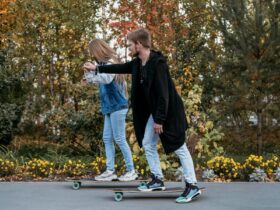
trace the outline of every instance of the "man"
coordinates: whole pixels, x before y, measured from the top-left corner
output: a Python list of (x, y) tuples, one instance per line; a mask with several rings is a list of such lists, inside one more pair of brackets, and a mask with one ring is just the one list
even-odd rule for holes
[(147, 185), (137, 188), (142, 191), (165, 190), (162, 171), (156, 146), (159, 138), (160, 138), (164, 149), (167, 154), (174, 152), (178, 155), (182, 166), (186, 183), (186, 187), (183, 193), (176, 200), (176, 202), (188, 202), (202, 193), (196, 185), (196, 178), (192, 158), (186, 146), (185, 139), (185, 132), (188, 126), (187, 123), (183, 103), (175, 88), (174, 84), (170, 76), (168, 65), (165, 58), (160, 52), (151, 51), (151, 40), (150, 33), (146, 30), (141, 28), (128, 34), (128, 47), (131, 54), (135, 58), (131, 61), (126, 63), (107, 66), (97, 66), (89, 62), (84, 64), (84, 68), (88, 70), (95, 70), (101, 73), (123, 73), (132, 74), (131, 100), (131, 104), (133, 112), (133, 121), (137, 140), (140, 147), (144, 147), (148, 164), (149, 164), (152, 175), (152, 179)]

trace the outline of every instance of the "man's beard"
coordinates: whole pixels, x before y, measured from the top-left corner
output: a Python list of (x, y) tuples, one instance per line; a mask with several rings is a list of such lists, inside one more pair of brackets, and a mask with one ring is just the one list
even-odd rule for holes
[(133, 58), (138, 57), (139, 56), (139, 52), (137, 52), (133, 54), (131, 53), (133, 52), (129, 52), (129, 56)]
[(139, 52), (137, 52), (131, 57), (138, 57), (139, 56)]

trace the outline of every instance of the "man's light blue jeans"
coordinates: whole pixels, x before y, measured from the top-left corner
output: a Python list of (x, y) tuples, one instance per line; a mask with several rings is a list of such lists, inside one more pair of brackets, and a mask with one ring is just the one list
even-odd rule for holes
[[(146, 125), (145, 132), (143, 140), (143, 145), (146, 155), (147, 160), (150, 167), (151, 173), (158, 177), (159, 178), (163, 178), (163, 175), (160, 163), (160, 161), (157, 149), (157, 144), (159, 139), (159, 135), (155, 133), (153, 126), (154, 126), (154, 121), (152, 116), (151, 114)], [(193, 161), (188, 149), (187, 148), (186, 144), (184, 143), (180, 148), (175, 151), (176, 155), (179, 157), (181, 165), (182, 165), (184, 177), (186, 182), (194, 184), (197, 183), (196, 177), (194, 169)]]
[(134, 170), (134, 165), (133, 163), (131, 151), (129, 146), (126, 140), (126, 130), (125, 128), (126, 124), (125, 120), (128, 109), (121, 109), (123, 110), (116, 111), (112, 113), (108, 114), (105, 115), (104, 123), (103, 136), (103, 140), (105, 145), (106, 161), (107, 170), (110, 170), (114, 171), (115, 161), (115, 149), (114, 140), (119, 147), (124, 157), (124, 158), (126, 165), (126, 170), (129, 171)]

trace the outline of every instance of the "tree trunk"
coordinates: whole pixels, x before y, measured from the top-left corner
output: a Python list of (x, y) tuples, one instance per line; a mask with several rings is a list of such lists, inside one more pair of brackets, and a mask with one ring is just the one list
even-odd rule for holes
[(53, 57), (52, 57), (49, 69), (49, 77), (50, 87), (50, 91), (51, 97), (54, 97), (54, 93), (55, 95), (54, 90), (54, 70), (53, 61)]
[(78, 105), (78, 101), (74, 95), (74, 104), (75, 110), (77, 113), (79, 109)]
[(58, 91), (59, 89), (59, 96), (61, 105), (63, 106), (65, 102), (65, 101), (64, 97), (65, 99), (64, 93), (60, 79), (59, 77)]
[(258, 124), (257, 125), (257, 154), (260, 155), (262, 154), (263, 139), (262, 130), (262, 120), (263, 122), (262, 117), (263, 117), (262, 114), (262, 110), (258, 110), (257, 113)]

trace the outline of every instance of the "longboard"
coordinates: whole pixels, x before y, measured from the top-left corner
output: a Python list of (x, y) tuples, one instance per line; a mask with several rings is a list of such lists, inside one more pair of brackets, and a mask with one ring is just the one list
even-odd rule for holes
[[(142, 191), (135, 189), (134, 190), (127, 188), (116, 188), (111, 190), (114, 192), (114, 197), (115, 201), (121, 201), (123, 198), (123, 194), (126, 193), (140, 193), (145, 194), (162, 193), (166, 193), (183, 192), (184, 190), (184, 188), (180, 187), (176, 187), (172, 188), (166, 188), (166, 190), (162, 190), (146, 191)], [(205, 191), (205, 187), (202, 187), (200, 188), (201, 192)]]
[(79, 190), (81, 187), (83, 182), (84, 183), (106, 183), (104, 184), (109, 183), (107, 184), (112, 183), (121, 183), (121, 184), (133, 182), (139, 182), (138, 186), (146, 185), (145, 184), (149, 181), (147, 180), (143, 180), (139, 179), (130, 181), (120, 181), (117, 179), (115, 179), (111, 181), (98, 181), (93, 178), (86, 178), (82, 179), (69, 179), (65, 181), (68, 182), (73, 182), (72, 188), (75, 190)]

